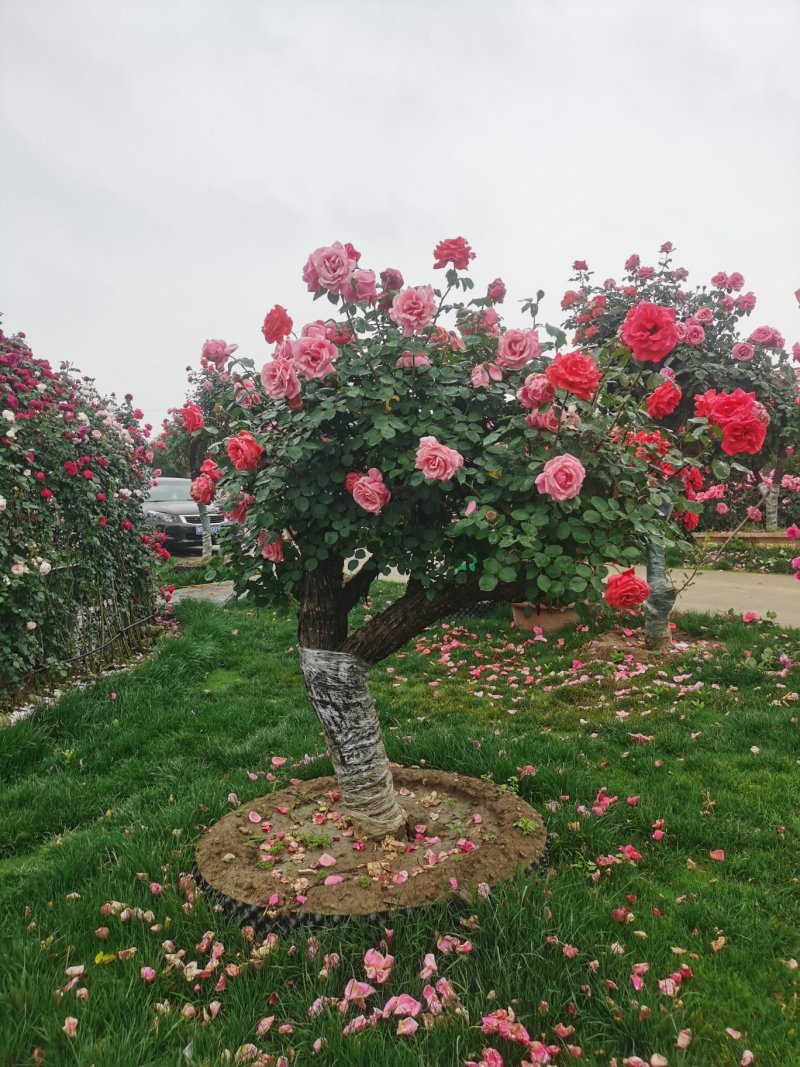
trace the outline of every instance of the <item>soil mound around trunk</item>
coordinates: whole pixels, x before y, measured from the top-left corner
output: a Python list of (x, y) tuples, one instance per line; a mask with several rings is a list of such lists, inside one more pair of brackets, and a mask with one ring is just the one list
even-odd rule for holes
[(351, 820), (337, 807), (340, 797), (335, 777), (316, 779), (272, 793), (243, 805), (223, 817), (206, 832), (197, 848), (196, 863), (202, 884), (231, 904), (240, 904), (239, 913), (271, 924), (312, 918), (318, 921), (346, 915), (373, 915), (442, 901), (460, 890), (495, 884), (538, 862), (545, 852), (546, 832), (539, 814), (519, 797), (491, 783), (444, 771), (393, 768), (397, 798), (410, 817), (403, 839), (389, 837), (379, 842), (357, 840)]

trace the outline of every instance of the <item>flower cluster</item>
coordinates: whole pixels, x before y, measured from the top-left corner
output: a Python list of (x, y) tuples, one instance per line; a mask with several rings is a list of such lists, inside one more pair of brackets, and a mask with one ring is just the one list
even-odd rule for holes
[[(350, 602), (341, 574), (370, 556), (369, 575), (394, 566), (435, 596), (451, 584), (467, 586), (472, 594), (522, 597), (553, 604), (603, 597), (607, 561), (632, 564), (648, 539), (665, 536), (658, 514), (675, 506), (679, 511), (696, 488), (672, 433), (660, 424), (682, 402), (682, 386), (662, 366), (681, 345), (675, 307), (641, 301), (624, 315), (625, 347), (613, 336), (603, 346), (579, 336), (571, 349), (562, 330), (538, 324), (538, 299), (523, 303), (528, 323), (505, 325), (498, 310), (506, 295), (505, 282), (496, 277), (481, 296), (470, 296), (473, 252), (465, 238), (451, 238), (435, 246), (432, 268), (444, 271), (444, 285), (408, 285), (398, 269), (366, 270), (352, 244), (337, 242), (314, 250), (302, 271), (309, 291), (334, 305), (336, 318), (314, 320), (297, 328), (295, 314), (276, 302), (267, 313), (261, 330), (272, 351), (263, 366), (239, 356), (212, 370), (224, 434), (209, 451), (224, 473), (220, 479), (201, 473), (197, 490), (205, 501), (214, 497), (236, 524), (223, 548), (240, 589), (276, 584), (284, 593), (298, 595), (316, 572), (330, 575), (335, 597)], [(652, 455), (630, 444), (636, 433), (665, 434), (660, 463), (679, 476), (654, 482)], [(635, 387), (644, 371), (661, 381), (650, 395)], [(694, 437), (701, 442), (717, 430), (696, 427)], [(195, 420), (187, 404), (180, 417)]]

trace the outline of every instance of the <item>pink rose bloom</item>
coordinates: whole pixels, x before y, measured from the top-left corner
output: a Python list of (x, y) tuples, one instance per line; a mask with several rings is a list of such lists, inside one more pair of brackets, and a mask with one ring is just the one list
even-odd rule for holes
[(349, 300), (357, 302), (371, 301), (377, 298), (375, 271), (358, 269), (354, 271), (347, 290), (343, 294)]
[(752, 359), (754, 352), (754, 346), (746, 342), (740, 342), (733, 346), (731, 353), (732, 357), (740, 361), (746, 361)]
[(742, 289), (744, 282), (744, 278), (742, 274), (738, 272), (733, 272), (728, 278), (727, 287), (732, 290), (737, 292)]
[(506, 331), (501, 337), (498, 345), (497, 362), (500, 366), (512, 369), (520, 369), (528, 362), (540, 354), (541, 348), (536, 330), (526, 330), (512, 329)]
[(705, 332), (702, 326), (696, 323), (690, 323), (686, 325), (685, 343), (694, 347), (701, 345), (705, 339)]
[(434, 435), (421, 438), (416, 457), (415, 468), (421, 470), (426, 478), (430, 480), (446, 481), (451, 479), (459, 468), (463, 465), (463, 457), (455, 450), (440, 443)]
[(677, 338), (678, 343), (685, 343), (686, 337), (687, 328), (685, 324), (681, 322), (676, 322), (675, 327)]
[(711, 284), (720, 289), (728, 287), (729, 278), (725, 272), (719, 272), (711, 277)]
[(203, 346), (201, 356), (211, 363), (215, 365), (218, 370), (222, 369), (226, 362), (227, 358), (237, 350), (238, 345), (229, 345), (223, 340), (214, 339), (206, 341)]
[(419, 333), (431, 324), (436, 312), (436, 301), (431, 286), (422, 286), (417, 288), (412, 287), (402, 290), (394, 297), (389, 316), (398, 326), (402, 328), (405, 336), (411, 336), (415, 333)]
[(754, 293), (750, 292), (736, 298), (736, 307), (738, 311), (742, 313), (752, 311), (756, 305), (756, 297)]
[(775, 331), (769, 325), (755, 329), (748, 339), (753, 343), (765, 346), (769, 346), (772, 344)]
[(793, 525), (786, 528), (786, 537), (793, 540), (800, 539), (800, 527)]
[(800, 342), (795, 342), (792, 347), (792, 356), (794, 361), (800, 363)]
[(360, 477), (353, 484), (352, 493), (355, 503), (369, 513), (378, 514), (391, 498), (391, 494), (384, 483), (382, 474), (377, 468), (370, 468), (367, 474)]
[(585, 469), (578, 458), (568, 453), (552, 458), (547, 462), (535, 482), (537, 490), (544, 495), (550, 495), (554, 500), (565, 501), (573, 498), (579, 495), (586, 473)]
[(627, 271), (631, 271), (635, 269), (639, 266), (640, 262), (640, 258), (638, 254), (633, 254), (627, 258), (624, 264), (624, 269)]
[(65, 1033), (67, 1037), (75, 1037), (77, 1030), (79, 1020), (75, 1017), (67, 1016), (61, 1029)]
[(258, 541), (261, 545), (261, 555), (264, 559), (276, 564), (282, 562), (284, 558), (283, 547), (283, 539), (280, 534), (276, 535), (274, 539), (268, 540), (266, 531), (262, 531), (259, 535)]
[(290, 344), (295, 369), (300, 376), (308, 380), (315, 379), (323, 379), (335, 371), (334, 363), (338, 355), (338, 348), (324, 336), (312, 335), (307, 335)]
[[(303, 326), (300, 334), (301, 338), (307, 337), (316, 338), (320, 338), (330, 340), (328, 326), (328, 324), (322, 320), (315, 320)], [(291, 345), (292, 341), (287, 343)]]
[(475, 325), (475, 331), (492, 337), (501, 335), (499, 325), (500, 319), (498, 314), (492, 306), (481, 310)]
[(718, 301), (719, 306), (723, 308), (726, 313), (729, 314), (734, 310), (735, 303), (732, 297), (726, 294), (724, 294)]
[(795, 570), (800, 570), (800, 556), (793, 558), (790, 562), (790, 566)]
[(705, 307), (698, 310), (698, 311), (694, 317), (695, 321), (704, 325), (712, 323), (713, 319), (713, 314), (710, 308)]
[(746, 510), (746, 513), (749, 520), (757, 523), (762, 521), (762, 512), (758, 507), (748, 506)]
[(398, 358), (395, 365), (397, 369), (407, 369), (422, 366), (426, 366), (431, 364), (429, 357), (424, 353), (413, 353), (406, 351)]
[(260, 376), (265, 393), (272, 399), (286, 398), (291, 400), (300, 395), (301, 387), (293, 362), (289, 359), (277, 358), (263, 365)]
[(477, 364), (473, 367), (470, 375), (472, 384), (476, 388), (484, 388), (488, 387), (490, 381), (488, 372), (486, 368), (485, 364)]
[(651, 278), (655, 275), (655, 268), (647, 266), (640, 268), (637, 272), (637, 280), (647, 280)]
[(487, 298), (496, 303), (502, 303), (506, 295), (507, 290), (505, 285), (501, 278), (497, 278), (488, 285), (487, 294)]
[(558, 431), (560, 423), (558, 415), (550, 408), (545, 412), (535, 411), (526, 416), (526, 425), (531, 428), (547, 430), (553, 433)]
[(722, 516), (729, 514), (729, 508), (727, 504), (721, 502), (717, 504), (715, 509), (717, 513)]
[(348, 284), (357, 265), (357, 260), (351, 256), (347, 248), (339, 242), (335, 242), (330, 246), (319, 247), (311, 255), (304, 269), (303, 278), (308, 284), (309, 291), (315, 292), (322, 288), (341, 295), (346, 295)]
[(554, 399), (555, 395), (555, 388), (545, 375), (535, 373), (528, 376), (517, 394), (518, 398), (523, 406), (531, 410), (540, 408)]

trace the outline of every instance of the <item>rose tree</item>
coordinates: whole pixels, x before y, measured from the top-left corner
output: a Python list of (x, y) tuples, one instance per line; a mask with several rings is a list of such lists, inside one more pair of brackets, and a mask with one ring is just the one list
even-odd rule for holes
[[(596, 285), (585, 261), (574, 262), (576, 288), (565, 292), (561, 306), (568, 312), (567, 329), (575, 329), (574, 342), (601, 353), (616, 339), (638, 360), (643, 371), (633, 386), (643, 398), (652, 426), (644, 425), (635, 440), (641, 456), (649, 458), (655, 476), (683, 482), (686, 501), (669, 517), (676, 530), (693, 531), (697, 526), (704, 501), (717, 501), (732, 470), (746, 476), (769, 457), (775, 457), (775, 471), (763, 484), (777, 506), (787, 450), (800, 433), (798, 382), (783, 337), (773, 327), (743, 328), (757, 301), (753, 292), (742, 293), (744, 278), (739, 272), (715, 274), (709, 284), (689, 288), (686, 269), (672, 266), (673, 245), (665, 242), (657, 267), (642, 266), (637, 255), (629, 256), (621, 285), (612, 278)], [(645, 608), (647, 647), (661, 647), (670, 644), (669, 615), (677, 595), (665, 572), (663, 539), (656, 539), (648, 546), (648, 578), (652, 592)], [(701, 468), (709, 468), (715, 484), (704, 486)]]
[[(475, 283), (463, 273), (474, 256), (466, 241), (458, 237), (437, 246), (434, 267), (444, 270), (444, 285), (407, 285), (396, 268), (377, 274), (359, 265), (359, 252), (338, 243), (313, 252), (303, 271), (310, 292), (334, 306), (336, 319), (311, 321), (294, 333), (292, 320), (280, 305), (268, 313), (262, 332), (275, 349), (259, 374), (252, 360), (238, 359), (238, 374), (248, 381), (246, 406), (230, 392), (227, 441), (216, 446), (224, 478), (213, 488), (236, 523), (223, 546), (239, 592), (264, 593), (271, 587), (296, 601), (301, 665), (309, 695), (322, 725), (347, 810), (362, 833), (375, 837), (398, 830), (406, 819), (397, 799), (367, 683), (368, 669), (443, 615), (482, 600), (527, 600), (548, 606), (603, 598), (608, 563), (640, 559), (645, 543), (661, 533), (657, 513), (682, 498), (682, 487), (654, 481), (649, 464), (629, 444), (630, 431), (648, 417), (625, 384), (638, 372), (613, 344), (594, 355), (554, 350), (566, 340), (558, 329), (537, 330), (538, 297), (522, 305), (530, 324), (504, 329), (499, 312), (506, 286), (497, 278), (484, 296), (468, 299)], [(392, 604), (354, 630), (349, 617), (379, 575), (393, 567), (409, 578)], [(646, 598), (648, 587), (629, 574), (609, 587), (607, 601), (627, 607)]]

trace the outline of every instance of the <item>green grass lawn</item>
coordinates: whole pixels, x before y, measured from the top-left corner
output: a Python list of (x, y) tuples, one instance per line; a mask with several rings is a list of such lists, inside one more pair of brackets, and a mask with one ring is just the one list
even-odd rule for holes
[[(388, 935), (365, 921), (283, 935), (257, 955), (238, 928), (180, 885), (202, 828), (230, 810), (229, 792), (245, 801), (268, 792), (271, 756), (289, 757), (276, 782), (331, 773), (299, 675), (293, 621), (282, 612), (188, 602), (178, 608), (183, 634), (162, 638), (155, 656), (141, 667), (65, 697), (32, 719), (0, 732), (0, 1065), (31, 1064), (37, 1047), (47, 1063), (127, 1067), (226, 1063), (247, 1043), (290, 1063), (341, 1065), (461, 1065), (491, 1046), (512, 1066), (524, 1059), (522, 1046), (480, 1032), (483, 1015), (510, 1006), (532, 1037), (562, 1049), (553, 1062), (613, 1065), (633, 1055), (672, 1065), (736, 1065), (750, 1048), (758, 1065), (800, 1065), (799, 972), (791, 962), (800, 956), (800, 717), (799, 634), (722, 619), (683, 617), (686, 646), (661, 661), (642, 662), (634, 632), (622, 648), (586, 646), (595, 633), (567, 632), (542, 643), (509, 628), (502, 608), (489, 618), (438, 626), (372, 672), (391, 759), (491, 778), (519, 792), (543, 814), (552, 840), (546, 866), (490, 892), (390, 921), (393, 976), (367, 1000), (366, 1016), (395, 993), (421, 998), (423, 956), (432, 952), (464, 1010), (448, 1007), (413, 1036), (396, 1036), (396, 1018), (347, 1037), (335, 1001), (312, 1019), (307, 1010), (318, 996), (340, 999), (349, 978), (364, 979), (363, 955)], [(445, 933), (473, 942), (470, 954), (443, 954), (435, 942)], [(625, 844), (642, 854), (637, 863), (614, 862)], [(67, 1016), (79, 1020), (73, 1039), (61, 1032)], [(183, 951), (190, 977), (166, 957)], [(683, 966), (692, 973), (673, 988), (667, 980)], [(689, 1049), (675, 1049), (679, 1032), (692, 1030)], [(257, 1037), (259, 1019), (275, 1016), (270, 1031)], [(67, 968), (85, 966), (70, 990)], [(618, 798), (599, 815), (598, 795)], [(211, 941), (224, 947), (209, 970)], [(328, 1045), (314, 1057), (311, 1044), (321, 1036)], [(139, 976), (143, 966), (156, 971), (152, 983)]]

